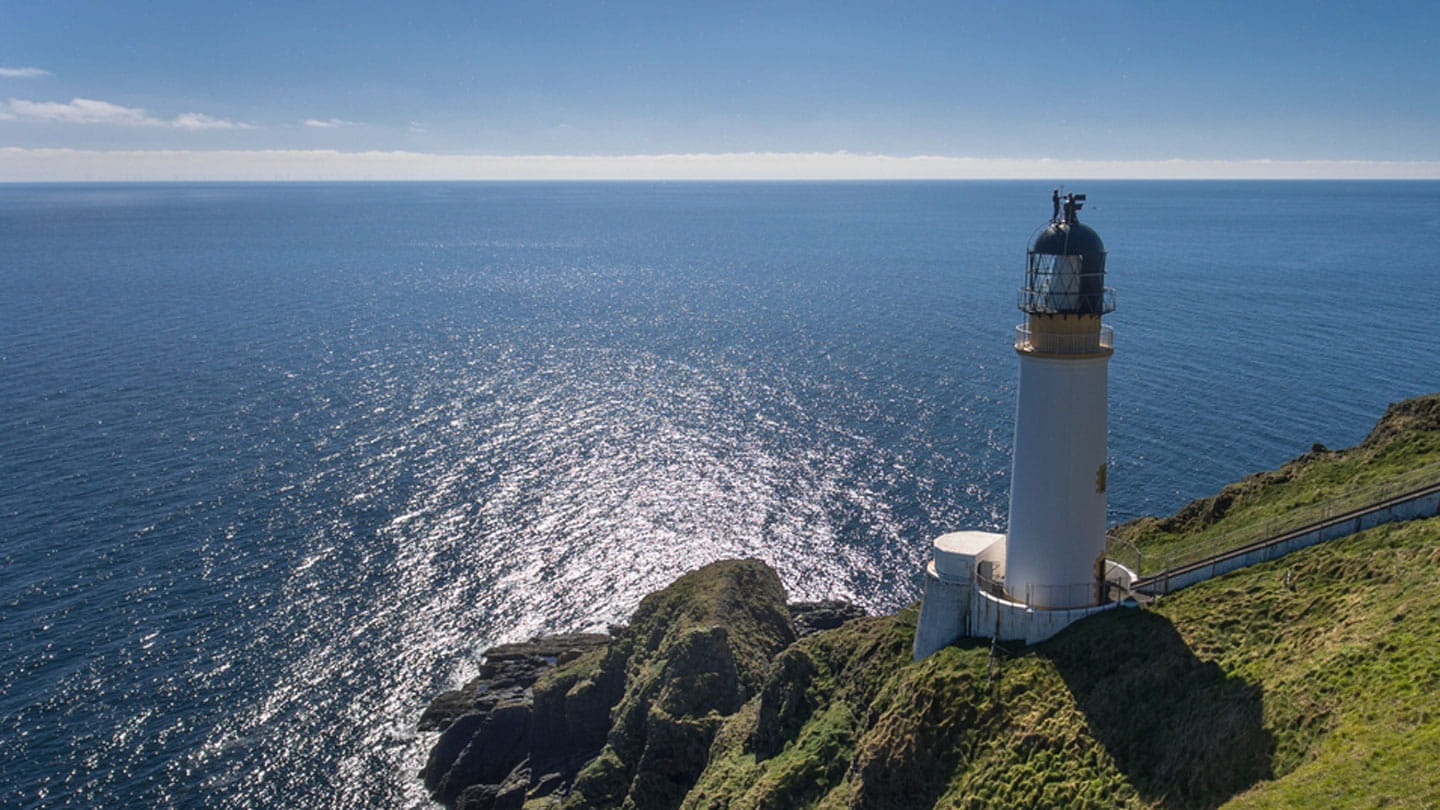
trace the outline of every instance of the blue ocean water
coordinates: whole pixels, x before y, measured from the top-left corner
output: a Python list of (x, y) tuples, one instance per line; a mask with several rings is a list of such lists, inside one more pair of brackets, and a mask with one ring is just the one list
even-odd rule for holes
[[(412, 730), (427, 697), (474, 674), (477, 652), (492, 643), (615, 621), (681, 571), (721, 557), (758, 556), (774, 564), (795, 598), (841, 596), (884, 611), (912, 602), (930, 537), (944, 529), (1004, 526), (1016, 361), (1010, 346), (1027, 239), (1050, 214), (1047, 183), (373, 184), (0, 186), (0, 804), (6, 807), (421, 808), (427, 801), (414, 777), (431, 739)], [(1440, 183), (1089, 182), (1083, 218), (1107, 240), (1117, 346), (1111, 365), (1111, 520), (1162, 512), (1321, 443), (1354, 444), (1390, 401), (1440, 389), (1440, 287), (1430, 246), (1440, 241)]]

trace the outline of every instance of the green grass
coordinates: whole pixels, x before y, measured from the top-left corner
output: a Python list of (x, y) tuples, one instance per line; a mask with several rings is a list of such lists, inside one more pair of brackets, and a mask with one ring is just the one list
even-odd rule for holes
[(1262, 782), (1231, 803), (1235, 807), (1440, 807), (1440, 660), (1440, 518), (1388, 525), (1322, 545), (1179, 592), (1166, 600), (1157, 611), (1173, 621), (1192, 650), (1263, 689), (1265, 726), (1276, 739), (1272, 767), (1278, 778)]

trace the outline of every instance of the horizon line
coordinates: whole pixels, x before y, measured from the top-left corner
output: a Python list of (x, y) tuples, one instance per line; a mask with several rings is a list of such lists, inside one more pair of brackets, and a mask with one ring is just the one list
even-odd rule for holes
[(401, 150), (350, 151), (303, 149), (222, 150), (133, 149), (113, 150), (0, 146), (0, 182), (292, 182), (337, 181), (452, 181), (799, 180), (1053, 180), (1058, 178), (1104, 180), (1152, 179), (1157, 180), (1440, 180), (1440, 160), (1293, 159), (1240, 159), (1082, 160), (1050, 158), (982, 158), (933, 155), (898, 156), (844, 151), (818, 152), (712, 152), (611, 155), (503, 155), (430, 153)]

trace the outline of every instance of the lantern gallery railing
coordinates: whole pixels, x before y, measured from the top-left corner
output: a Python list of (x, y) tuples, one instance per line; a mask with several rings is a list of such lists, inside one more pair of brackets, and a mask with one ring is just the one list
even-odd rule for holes
[(1016, 326), (1015, 346), (1017, 350), (1042, 354), (1073, 355), (1098, 354), (1114, 349), (1114, 333), (1112, 327), (1102, 324), (1098, 330), (1082, 333), (1032, 332), (1027, 323)]
[(1094, 292), (1081, 291), (1078, 287), (1064, 288), (1058, 285), (1045, 284), (1037, 287), (1028, 287), (1018, 291), (1017, 306), (1020, 310), (1034, 314), (1075, 313), (1102, 314), (1113, 312), (1117, 308), (1114, 289), (1106, 287)]

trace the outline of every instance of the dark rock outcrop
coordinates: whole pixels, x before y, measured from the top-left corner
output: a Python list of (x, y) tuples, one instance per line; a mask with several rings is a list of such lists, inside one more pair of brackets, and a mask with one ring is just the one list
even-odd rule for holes
[[(761, 561), (720, 561), (683, 576), (666, 588), (643, 599), (628, 626), (612, 628), (612, 635), (581, 634), (543, 637), (487, 650), (480, 676), (460, 689), (437, 696), (422, 714), (419, 728), (441, 732), (420, 775), (436, 800), (458, 810), (500, 810), (538, 800), (574, 808), (676, 808), (704, 768), (715, 733), (761, 686), (772, 660), (798, 637), (778, 575)], [(816, 603), (800, 609), (808, 633), (825, 624), (839, 624), (856, 611), (843, 603)]]
[(610, 637), (604, 634), (573, 633), (533, 638), (527, 642), (500, 645), (486, 650), (480, 674), (458, 690), (448, 691), (432, 699), (419, 720), (418, 727), (421, 731), (445, 731), (449, 725), (462, 716), (476, 712), (486, 713), (502, 702), (525, 699), (530, 688), (546, 671), (560, 664), (569, 663), (586, 652), (608, 644)]
[[(469, 810), (494, 810), (504, 807), (521, 807), (529, 788), (530, 774), (560, 774), (565, 781), (601, 749), (608, 706), (620, 698), (620, 678), (614, 678), (608, 699), (598, 694), (593, 679), (569, 701), (568, 694), (599, 660), (611, 637), (598, 634), (568, 634), (536, 638), (524, 643), (501, 645), (486, 651), (480, 675), (460, 689), (438, 695), (423, 712), (418, 728), (442, 732), (420, 775), (435, 798), (446, 805)], [(568, 732), (572, 716), (587, 726), (598, 723), (602, 731), (576, 735)], [(554, 792), (553, 779), (546, 789)]]
[(1359, 446), (1363, 448), (1381, 447), (1396, 440), (1422, 433), (1440, 431), (1440, 394), (1431, 394), (1392, 403)]
[(848, 602), (837, 600), (824, 600), (812, 602), (796, 602), (788, 605), (788, 609), (795, 627), (797, 636), (802, 638), (819, 631), (834, 629), (850, 620), (867, 616), (863, 608)]

